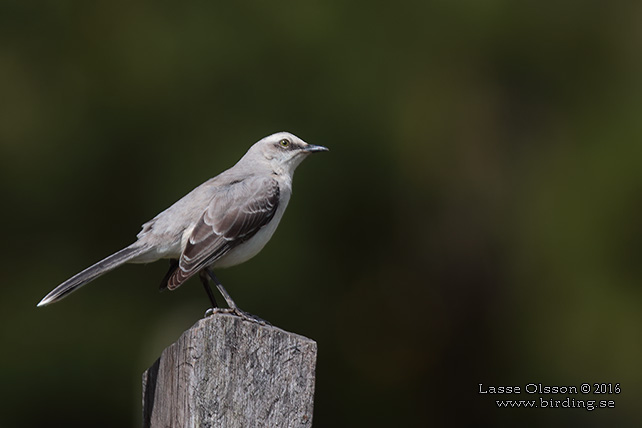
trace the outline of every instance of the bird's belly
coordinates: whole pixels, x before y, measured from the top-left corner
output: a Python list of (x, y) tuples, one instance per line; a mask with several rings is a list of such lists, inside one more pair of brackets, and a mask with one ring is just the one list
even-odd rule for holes
[(245, 262), (258, 254), (271, 238), (278, 225), (280, 218), (275, 217), (271, 222), (260, 230), (249, 240), (236, 246), (213, 264), (212, 267), (230, 267)]

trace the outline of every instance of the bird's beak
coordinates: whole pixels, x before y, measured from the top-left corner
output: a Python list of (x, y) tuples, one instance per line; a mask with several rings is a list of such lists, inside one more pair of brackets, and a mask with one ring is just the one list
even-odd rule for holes
[(329, 151), (329, 149), (323, 146), (309, 144), (305, 146), (303, 150), (306, 152), (312, 152)]

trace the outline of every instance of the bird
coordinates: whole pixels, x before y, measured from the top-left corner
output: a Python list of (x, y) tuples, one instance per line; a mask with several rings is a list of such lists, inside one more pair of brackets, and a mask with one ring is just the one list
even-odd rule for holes
[[(60, 284), (44, 297), (36, 306), (41, 307), (59, 301), (86, 284), (126, 263), (149, 263), (169, 258), (170, 268), (161, 282), (161, 289), (175, 290), (191, 277), (198, 274), (215, 312), (227, 312), (251, 319), (258, 318), (241, 311), (211, 269), (235, 266), (250, 259), (260, 252), (273, 235), (289, 202), (292, 191), (293, 174), (298, 165), (311, 153), (329, 151), (325, 146), (309, 144), (289, 132), (278, 132), (255, 142), (235, 165), (200, 185), (149, 221), (143, 224), (135, 242), (94, 264)], [(211, 279), (227, 303), (228, 308), (219, 308), (209, 285)]]

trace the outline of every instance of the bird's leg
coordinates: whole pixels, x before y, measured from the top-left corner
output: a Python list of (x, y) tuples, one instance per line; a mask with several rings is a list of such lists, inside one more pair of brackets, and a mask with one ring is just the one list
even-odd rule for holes
[(222, 308), (218, 307), (217, 303), (211, 288), (209, 284), (209, 278), (204, 270), (199, 273), (199, 278), (201, 281), (212, 305), (212, 307), (207, 310), (205, 314), (206, 317), (211, 315), (215, 313), (234, 313), (234, 309), (228, 308)]
[(270, 323), (254, 315), (239, 309), (238, 307), (229, 294), (225, 289), (222, 284), (214, 274), (212, 270), (208, 267), (201, 271), (201, 276), (205, 272), (212, 280), (221, 294), (225, 299), (228, 305), (230, 312), (236, 315), (245, 320), (258, 323), (262, 325), (271, 325)]
[(199, 274), (199, 278), (201, 281), (212, 305), (212, 309), (216, 310), (218, 307), (216, 300), (212, 291), (209, 284), (209, 280), (208, 278), (202, 270)]
[(212, 270), (209, 267), (203, 270), (212, 280), (216, 285), (217, 288), (226, 301), (228, 307), (234, 311), (238, 309), (237, 305), (235, 303), (229, 294), (218, 279), (214, 274)]

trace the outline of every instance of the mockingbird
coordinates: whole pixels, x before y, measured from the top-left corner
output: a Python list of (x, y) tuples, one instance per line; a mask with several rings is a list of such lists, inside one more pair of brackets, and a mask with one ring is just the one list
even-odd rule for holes
[(293, 174), (296, 168), (309, 153), (329, 150), (322, 146), (308, 144), (290, 133), (281, 132), (269, 136), (255, 143), (233, 167), (200, 185), (150, 221), (144, 224), (134, 243), (102, 260), (72, 277), (58, 286), (39, 302), (37, 306), (44, 306), (59, 300), (91, 281), (125, 263), (147, 263), (163, 259), (170, 259), (170, 268), (161, 284), (161, 288), (176, 289), (188, 279), (198, 273), (215, 311), (218, 306), (209, 285), (209, 278), (213, 280), (229, 306), (228, 311), (243, 315), (211, 270), (212, 267), (229, 267), (245, 262), (257, 254), (271, 238), (285, 210), (291, 196)]

